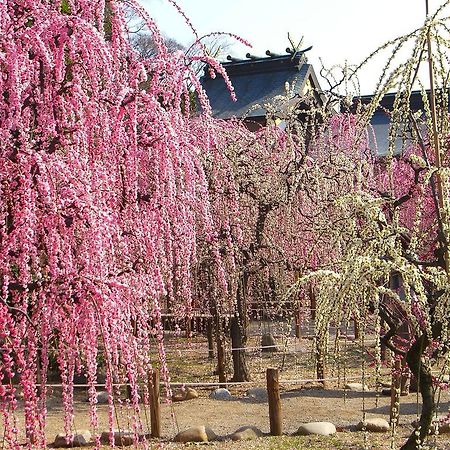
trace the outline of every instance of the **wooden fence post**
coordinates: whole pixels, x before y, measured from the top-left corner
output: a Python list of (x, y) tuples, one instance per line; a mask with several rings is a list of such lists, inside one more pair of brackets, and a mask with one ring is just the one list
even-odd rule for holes
[(394, 371), (392, 375), (391, 392), (390, 418), (390, 424), (397, 426), (399, 422), (400, 404), (400, 393), (401, 373), (402, 369), (401, 366), (401, 362), (399, 359), (395, 359)]
[(161, 437), (161, 424), (160, 401), (160, 387), (159, 389), (160, 381), (159, 370), (155, 369), (157, 370), (153, 370), (149, 373), (148, 380), (149, 397), (150, 405), (151, 427), (151, 437), (157, 438)]
[(270, 428), (270, 434), (274, 436), (280, 436), (282, 433), (282, 428), (281, 405), (279, 387), (279, 370), (275, 368), (268, 368), (266, 372), (267, 387), (269, 408)]

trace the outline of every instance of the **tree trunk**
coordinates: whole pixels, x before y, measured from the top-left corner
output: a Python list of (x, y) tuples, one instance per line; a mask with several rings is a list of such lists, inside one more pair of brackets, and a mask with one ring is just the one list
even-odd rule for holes
[(232, 343), (233, 375), (232, 381), (236, 382), (239, 381), (250, 381), (250, 375), (247, 367), (245, 351), (243, 348), (246, 344), (247, 338), (244, 328), (242, 318), (236, 314), (230, 321), (230, 331)]
[(436, 407), (434, 397), (431, 367), (422, 360), (424, 352), (429, 344), (427, 337), (422, 334), (414, 343), (408, 351), (406, 357), (409, 368), (418, 381), (418, 385), (422, 398), (422, 410), (420, 418), (420, 427), (419, 436), (416, 435), (415, 430), (401, 448), (401, 450), (415, 450), (419, 448), (428, 434)]
[(232, 349), (233, 369), (233, 376), (232, 381), (250, 381), (250, 374), (246, 362), (246, 356), (244, 348), (247, 342), (246, 321), (246, 290), (248, 279), (248, 274), (244, 273), (241, 281), (238, 285), (237, 294), (237, 300), (236, 311), (230, 322), (230, 332), (232, 343)]
[(214, 359), (214, 348), (213, 327), (213, 318), (207, 318), (206, 326), (206, 330), (208, 345), (208, 358), (210, 359)]

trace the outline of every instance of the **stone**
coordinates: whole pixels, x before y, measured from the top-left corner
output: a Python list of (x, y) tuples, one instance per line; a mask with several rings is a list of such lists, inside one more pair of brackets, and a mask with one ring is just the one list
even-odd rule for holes
[(61, 433), (56, 436), (54, 441), (53, 446), (57, 448), (64, 448), (81, 447), (89, 444), (91, 440), (91, 434), (89, 430), (81, 430), (75, 434), (66, 442), (66, 433)]
[(278, 350), (277, 348), (275, 339), (273, 335), (269, 333), (262, 335), (261, 343), (262, 351), (265, 352), (277, 352)]
[(185, 400), (189, 400), (194, 399), (199, 397), (199, 396), (198, 392), (194, 389), (189, 387), (188, 386), (185, 390), (186, 393)]
[[(134, 444), (134, 432), (124, 430), (124, 431), (113, 430), (115, 446), (130, 446)], [(110, 430), (101, 433), (100, 440), (102, 444), (109, 445), (111, 444), (110, 439)]]
[(268, 395), (267, 390), (268, 389), (259, 387), (249, 389), (246, 393), (246, 396), (251, 399), (254, 400), (263, 401), (267, 401), (268, 399)]
[(331, 435), (336, 433), (336, 429), (335, 425), (329, 422), (312, 422), (306, 423), (301, 425), (297, 431), (297, 435), (312, 435), (310, 434), (326, 436)]
[(228, 389), (223, 388), (219, 388), (213, 391), (212, 391), (209, 397), (212, 399), (219, 400), (231, 400), (232, 398), (232, 396)]
[[(100, 404), (108, 404), (109, 399), (109, 395), (108, 392), (104, 391), (101, 391), (97, 393), (97, 403)], [(89, 401), (89, 400), (90, 399), (86, 400)]]
[(367, 385), (363, 385), (362, 383), (348, 383), (345, 385), (345, 389), (357, 392), (367, 392), (369, 389)]
[(198, 393), (195, 389), (188, 387), (184, 388), (186, 389), (181, 389), (174, 392), (172, 396), (172, 401), (177, 402), (184, 401), (194, 399), (199, 397)]
[(213, 430), (208, 427), (202, 426), (195, 426), (197, 427), (192, 427), (188, 429), (177, 434), (174, 439), (175, 442), (187, 443), (190, 442), (209, 442), (217, 439), (217, 435), (213, 431)]
[(388, 422), (385, 419), (381, 418), (369, 418), (371, 419), (366, 419), (365, 423), (362, 421), (358, 423), (357, 427), (356, 427), (358, 431), (362, 431), (364, 429), (370, 432), (385, 432), (389, 431), (390, 427)]
[(230, 434), (230, 439), (234, 441), (250, 440), (258, 438), (263, 436), (264, 435), (262, 431), (256, 427), (254, 426), (245, 426), (241, 427), (237, 430), (231, 435)]

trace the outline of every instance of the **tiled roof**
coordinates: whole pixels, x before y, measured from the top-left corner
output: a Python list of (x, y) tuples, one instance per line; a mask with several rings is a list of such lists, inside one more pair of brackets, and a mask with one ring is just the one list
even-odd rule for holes
[(257, 104), (262, 105), (271, 101), (275, 96), (286, 95), (285, 88), (286, 81), (297, 92), (301, 92), (312, 70), (312, 66), (304, 62), (301, 54), (262, 58), (258, 58), (240, 61), (234, 61), (223, 64), (235, 90), (237, 101), (233, 102), (222, 77), (218, 75), (214, 80), (210, 77), (207, 70), (201, 81), (210, 101), (214, 117), (225, 119), (232, 117), (256, 117), (265, 115), (265, 110), (260, 108), (250, 111), (251, 107)]

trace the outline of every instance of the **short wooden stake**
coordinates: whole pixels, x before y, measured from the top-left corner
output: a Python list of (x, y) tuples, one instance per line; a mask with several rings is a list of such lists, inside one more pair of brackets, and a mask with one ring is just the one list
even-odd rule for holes
[(150, 405), (151, 427), (151, 437), (160, 438), (161, 436), (161, 423), (160, 400), (160, 388), (159, 390), (160, 379), (159, 370), (152, 370), (149, 374), (148, 381), (149, 397)]
[(269, 408), (270, 428), (270, 434), (274, 436), (280, 436), (282, 433), (282, 428), (281, 405), (279, 387), (279, 370), (275, 368), (268, 368), (266, 372), (267, 386)]
[(395, 362), (394, 371), (392, 375), (391, 392), (390, 418), (390, 424), (397, 426), (399, 423), (400, 396), (401, 374), (402, 369), (400, 360), (396, 359)]

